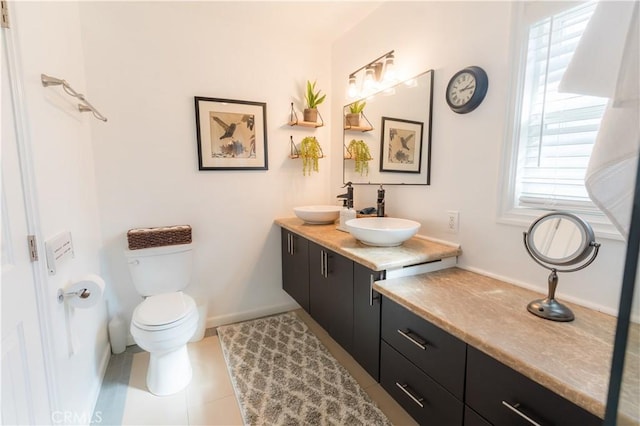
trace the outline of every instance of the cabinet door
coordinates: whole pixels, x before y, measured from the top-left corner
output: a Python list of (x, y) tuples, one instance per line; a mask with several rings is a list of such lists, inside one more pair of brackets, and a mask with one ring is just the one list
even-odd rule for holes
[(296, 300), (305, 311), (309, 312), (309, 261), (308, 257), (309, 243), (306, 239), (285, 229), (282, 229), (282, 273), (283, 289)]
[(550, 425), (576, 425), (585, 426), (602, 424), (602, 420), (574, 404), (471, 346), (468, 349), (466, 388), (466, 404), (482, 416), (495, 425), (529, 425), (533, 424)]
[(346, 350), (351, 351), (353, 338), (353, 262), (348, 259), (314, 243), (309, 241), (310, 287), (310, 315)]
[(309, 290), (310, 294), (309, 301), (309, 312), (313, 319), (317, 322), (327, 331), (329, 331), (329, 325), (331, 317), (330, 309), (329, 280), (324, 271), (325, 251), (322, 247), (312, 242), (309, 242)]
[(330, 307), (331, 317), (329, 333), (344, 349), (352, 353), (353, 339), (354, 310), (353, 301), (353, 262), (345, 257), (328, 250), (328, 268), (329, 282), (331, 293), (331, 298)]
[(357, 263), (354, 263), (354, 294), (353, 298), (354, 306), (354, 326), (352, 356), (375, 380), (379, 382), (380, 350), (380, 295), (372, 289), (373, 282), (382, 278), (383, 272), (377, 272), (369, 269)]

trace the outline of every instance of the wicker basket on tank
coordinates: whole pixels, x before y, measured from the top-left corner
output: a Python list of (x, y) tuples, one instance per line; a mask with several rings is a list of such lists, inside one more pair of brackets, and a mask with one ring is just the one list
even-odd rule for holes
[(192, 242), (192, 230), (190, 225), (179, 225), (173, 226), (150, 228), (141, 228), (131, 229), (127, 232), (128, 248), (132, 250), (154, 247), (174, 245), (184, 244), (188, 244)]

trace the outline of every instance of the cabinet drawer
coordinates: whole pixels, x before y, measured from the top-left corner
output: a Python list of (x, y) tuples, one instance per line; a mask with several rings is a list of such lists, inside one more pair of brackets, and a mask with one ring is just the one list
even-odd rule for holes
[(460, 340), (409, 311), (405, 308), (385, 297), (382, 302), (382, 320), (381, 335), (384, 340), (448, 390), (459, 399), (463, 400), (465, 363), (466, 355), (466, 344)]
[(382, 340), (381, 345), (381, 361), (380, 382), (383, 388), (420, 424), (427, 425), (447, 426), (451, 425), (462, 426), (464, 404)]
[(496, 425), (531, 425), (535, 424), (546, 425), (600, 425), (602, 420), (574, 404), (469, 345), (467, 361), (467, 375), (466, 404), (486, 419)]

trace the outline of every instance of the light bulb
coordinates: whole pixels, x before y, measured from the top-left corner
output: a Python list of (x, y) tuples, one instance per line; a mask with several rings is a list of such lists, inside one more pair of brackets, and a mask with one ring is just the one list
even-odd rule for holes
[(396, 72), (394, 62), (394, 58), (393, 54), (389, 54), (391, 55), (388, 55), (385, 61), (384, 81), (387, 83), (391, 83), (395, 82), (396, 78)]
[(369, 67), (367, 67), (365, 73), (365, 75), (363, 85), (363, 90), (368, 93), (372, 91), (373, 90), (375, 85), (373, 68)]
[(354, 75), (351, 75), (349, 78), (348, 94), (349, 98), (355, 98), (358, 94), (358, 92), (356, 84), (356, 79)]

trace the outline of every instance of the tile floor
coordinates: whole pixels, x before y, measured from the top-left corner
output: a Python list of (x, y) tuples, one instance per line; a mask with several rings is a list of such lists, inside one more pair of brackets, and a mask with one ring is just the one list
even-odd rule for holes
[[(112, 357), (96, 409), (100, 414), (101, 424), (144, 425), (242, 425), (242, 419), (225, 363), (217, 335), (212, 335), (198, 342), (188, 344), (193, 370), (193, 380), (186, 389), (174, 395), (163, 397), (154, 396), (146, 390), (145, 380), (149, 356), (146, 352), (133, 353), (129, 350), (124, 354)], [(417, 424), (346, 351), (342, 348), (303, 310), (295, 311), (332, 354), (352, 375), (395, 425), (413, 425)], [(126, 371), (128, 361), (131, 366), (127, 387), (121, 382), (126, 382)], [(120, 379), (113, 373), (114, 367), (120, 372)]]

